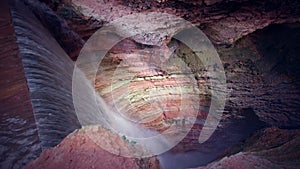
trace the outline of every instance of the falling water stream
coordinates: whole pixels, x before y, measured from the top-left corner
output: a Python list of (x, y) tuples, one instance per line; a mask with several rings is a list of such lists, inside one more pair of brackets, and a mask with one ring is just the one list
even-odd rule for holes
[[(142, 147), (143, 151), (143, 157), (147, 157), (152, 156), (165, 149), (169, 146), (170, 142), (158, 133), (152, 130), (146, 128), (136, 123), (131, 122), (118, 114), (116, 109), (110, 106), (96, 93), (94, 88), (91, 82), (87, 79), (85, 74), (77, 67), (75, 67), (73, 78), (73, 94), (74, 104), (77, 116), (80, 122), (83, 126), (94, 125), (99, 125), (104, 127), (122, 136), (126, 136), (127, 139), (136, 141), (138, 145)], [(115, 150), (110, 147), (101, 147), (113, 153), (119, 154), (118, 150), (124, 147), (120, 147)], [(138, 154), (121, 154), (122, 156), (131, 157), (142, 157)], [(146, 153), (147, 150), (150, 150), (149, 154)], [(144, 139), (150, 137), (153, 139)]]
[[(72, 81), (73, 63), (56, 41), (51, 35), (36, 18), (32, 12), (24, 5), (22, 1), (14, 0), (9, 2), (10, 9), (15, 33), (19, 49), (19, 53), (21, 57), (29, 90), (31, 103), (34, 114), (30, 117), (23, 114), (18, 114), (15, 118), (1, 119), (1, 125), (4, 125), (7, 129), (6, 133), (1, 134), (1, 164), (1, 168), (20, 168), (30, 161), (38, 157), (42, 150), (56, 145), (71, 132), (80, 127), (79, 123), (76, 116), (72, 101), (71, 89), (72, 85)], [(35, 136), (38, 135), (38, 140)], [(2, 117), (5, 118), (4, 114)]]
[[(147, 137), (151, 135), (157, 135), (157, 133), (132, 123), (112, 113), (112, 109), (106, 105), (100, 96), (96, 95), (96, 100), (89, 100), (89, 94), (94, 96), (95, 92), (89, 81), (82, 74), (80, 80), (82, 80), (81, 85), (87, 89), (75, 96), (81, 104), (74, 108), (72, 94), (72, 77), (74, 66), (71, 60), (51, 35), (36, 18), (32, 12), (20, 1), (16, 0), (10, 2), (10, 6), (16, 35), (28, 85), (34, 114), (35, 121), (38, 131), (40, 142), (32, 142), (29, 146), (36, 147), (40, 147), (43, 149), (57, 145), (61, 140), (71, 132), (80, 127), (80, 123), (84, 125), (98, 124), (111, 129), (117, 128), (123, 134), (131, 135), (133, 137)], [(231, 146), (246, 138), (249, 134), (263, 126), (257, 117), (252, 113), (249, 118), (232, 122), (228, 127), (221, 130), (217, 130), (212, 137), (212, 141), (208, 140), (202, 147), (212, 147), (211, 152), (199, 151), (180, 153), (175, 153), (171, 150), (158, 156), (159, 159), (164, 169), (169, 169), (193, 167), (206, 164), (216, 158), (222, 151)], [(157, 153), (161, 148), (159, 145), (163, 146), (169, 144), (167, 139), (160, 138), (155, 142), (144, 142), (147, 148)], [(24, 160), (20, 155), (15, 155), (16, 160), (9, 161), (11, 163), (18, 161), (27, 161), (35, 157), (41, 152), (28, 152), (28, 158)], [(29, 130), (12, 139), (21, 140), (25, 140), (20, 138), (27, 138)], [(30, 125), (16, 119), (12, 119), (18, 125)], [(14, 165), (5, 165), (11, 168), (19, 168), (23, 163)], [(84, 113), (84, 117), (77, 113), (76, 117), (75, 110)], [(15, 154), (22, 153), (18, 150), (15, 150)], [(95, 101), (97, 106), (89, 104)], [(219, 137), (226, 139), (215, 139)], [(80, 74), (80, 69), (76, 72)], [(144, 141), (140, 140), (141, 144)]]
[(10, 3), (14, 26), (20, 53), (22, 60), (29, 89), (31, 101), (36, 122), (41, 143), (42, 148), (52, 147), (56, 145), (67, 135), (74, 130), (80, 127), (76, 117), (72, 102), (72, 82), (73, 63), (51, 35), (36, 18), (32, 12), (20, 1), (11, 1)]

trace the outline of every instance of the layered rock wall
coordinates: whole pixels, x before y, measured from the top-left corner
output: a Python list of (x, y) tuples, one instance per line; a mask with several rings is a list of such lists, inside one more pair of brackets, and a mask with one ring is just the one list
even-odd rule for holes
[(35, 123), (35, 120), (26, 78), (18, 45), (16, 41), (16, 37), (8, 4), (8, 1), (0, 1), (0, 53), (0, 84), (1, 88), (0, 93), (0, 101), (1, 105), (0, 112), (0, 152), (1, 156), (0, 163), (0, 168), (20, 168), (25, 164), (37, 157), (41, 151), (40, 141), (39, 139), (37, 127)]
[(13, 20), (14, 28), (22, 62), (30, 95), (30, 99), (32, 106), (38, 129), (40, 140), (43, 148), (51, 147), (56, 145), (67, 135), (80, 126), (73, 106), (72, 97), (72, 82), (73, 64), (71, 60), (65, 52), (47, 30), (42, 25), (26, 5), (24, 5), (22, 1), (15, 0), (10, 2), (10, 6)]

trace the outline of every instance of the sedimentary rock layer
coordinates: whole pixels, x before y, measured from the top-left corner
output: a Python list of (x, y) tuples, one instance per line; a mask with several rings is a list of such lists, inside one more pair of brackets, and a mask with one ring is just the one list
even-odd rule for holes
[(0, 84), (1, 88), (0, 93), (0, 101), (1, 105), (0, 112), (0, 168), (20, 168), (25, 164), (37, 157), (41, 151), (41, 147), (39, 141), (38, 133), (31, 102), (24, 70), (22, 63), (22, 59), (20, 55), (15, 33), (7, 1), (1, 1), (0, 4)]
[(22, 1), (16, 0), (14, 1), (10, 1), (10, 5), (16, 37), (19, 47), (20, 55), (22, 59), (26, 79), (30, 94), (30, 99), (33, 109), (37, 125), (41, 143), (43, 148), (55, 146), (68, 134), (80, 126), (76, 116), (72, 101), (72, 92), (71, 94), (72, 82), (73, 64), (71, 60), (57, 42), (39, 21), (26, 5), (24, 5)]
[(105, 23), (116, 19), (126, 15), (144, 12), (164, 12), (178, 16), (183, 18), (202, 28), (215, 43), (222, 44), (231, 44), (242, 37), (255, 31), (255, 30), (264, 28), (271, 24), (282, 23), (299, 22), (300, 11), (298, 10), (300, 5), (297, 0), (281, 1), (274, 1), (270, 0), (262, 1), (257, 0), (253, 1), (245, 0), (237, 0), (227, 1), (223, 0), (209, 1), (158, 1), (153, 0), (147, 1), (136, 1), (110, 0), (106, 1), (86, 0), (80, 1), (76, 0), (72, 0), (70, 4), (77, 8), (86, 16), (92, 17)]
[[(163, 59), (163, 54), (169, 55), (167, 50), (163, 51), (160, 49), (149, 49), (139, 50), (137, 49), (130, 53), (121, 53), (115, 54), (111, 53), (105, 57), (99, 67), (98, 73), (95, 80), (95, 87), (97, 92), (112, 106), (116, 107), (120, 115), (132, 120), (137, 123), (143, 124), (159, 131), (163, 131), (172, 125), (191, 125), (197, 116), (200, 106), (206, 104), (200, 101), (200, 94), (205, 94), (205, 87), (199, 88), (193, 73), (182, 60), (175, 55), (170, 60), (160, 63), (159, 58)], [(205, 98), (201, 97), (203, 102)]]

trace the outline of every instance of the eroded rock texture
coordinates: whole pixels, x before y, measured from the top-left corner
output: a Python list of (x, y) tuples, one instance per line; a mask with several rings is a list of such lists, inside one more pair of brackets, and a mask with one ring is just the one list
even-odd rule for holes
[(84, 15), (92, 17), (100, 21), (109, 22), (126, 15), (144, 12), (164, 12), (181, 17), (201, 27), (214, 42), (220, 44), (231, 44), (242, 37), (255, 31), (255, 30), (264, 28), (271, 24), (295, 22), (299, 21), (299, 3), (297, 0), (283, 1), (274, 1), (270, 0), (260, 1), (235, 0), (229, 1), (222, 0), (210, 1), (162, 1), (158, 2), (153, 0), (149, 1), (133, 1), (111, 0), (96, 1), (94, 0), (88, 0), (80, 1), (74, 0), (70, 3), (80, 10)]
[(23, 65), (22, 64), (22, 59), (19, 53), (19, 48), (17, 43), (10, 12), (7, 1), (1, 1), (0, 4), (0, 75), (0, 84), (1, 88), (0, 93), (0, 101), (1, 105), (0, 110), (0, 168), (20, 168), (25, 164), (37, 157), (41, 151), (40, 141), (38, 135), (37, 127), (35, 123), (35, 120), (29, 93)]
[(299, 78), (299, 64), (299, 46), (299, 25), (295, 24), (294, 26), (288, 24), (286, 25), (275, 25), (254, 33), (240, 41), (231, 49), (227, 48), (220, 49), (221, 58), (224, 62), (225, 70), (227, 70), (227, 81), (228, 87), (231, 92), (230, 96), (228, 98), (228, 108), (233, 107), (240, 109), (251, 107), (261, 119), (271, 125), (289, 128), (296, 128), (299, 124)]
[[(261, 118), (273, 125), (286, 126), (296, 126), (298, 105), (298, 97), (297, 78), (290, 77), (289, 74), (296, 74), (289, 65), (289, 72), (284, 73), (285, 70), (278, 70), (269, 66), (276, 64), (279, 69), (285, 69), (283, 65), (278, 66), (282, 60), (286, 60), (284, 65), (288, 65), (291, 61), (287, 60), (297, 60), (295, 55), (292, 59), (286, 59), (291, 52), (296, 53), (297, 40), (298, 35), (294, 29), (293, 34), (285, 32), (279, 30), (263, 31), (253, 34), (256, 37), (266, 37), (265, 41), (261, 42), (260, 38), (247, 38), (238, 42), (233, 48), (219, 47), (219, 52), (227, 73), (228, 82), (231, 92), (227, 107), (235, 107), (241, 109), (251, 107), (256, 111)], [(105, 23), (116, 19), (128, 14), (157, 11), (170, 13), (184, 18), (200, 26), (215, 43), (232, 43), (243, 36), (272, 24), (278, 23), (295, 22), (299, 20), (298, 1), (292, 1), (281, 2), (277, 1), (249, 1), (245, 0), (237, 1), (170, 1), (105, 1), (104, 4), (90, 0), (84, 1), (72, 1), (70, 4), (84, 15), (89, 16)], [(154, 35), (153, 39), (157, 42), (152, 41), (133, 38), (135, 42), (151, 45), (165, 46), (170, 40), (165, 41), (161, 37), (156, 40)], [(293, 38), (292, 42), (285, 38), (285, 35)], [(172, 27), (167, 26), (163, 29), (172, 30)], [(278, 56), (277, 53), (280, 53), (286, 56)], [(285, 40), (281, 41), (280, 34)], [(280, 42), (278, 46), (274, 42)], [(294, 70), (298, 66), (292, 66)], [(270, 44), (266, 47), (264, 44)], [(272, 45), (275, 45), (272, 51)], [(278, 112), (273, 114), (269, 112)]]
[(258, 168), (262, 169), (266, 168), (285, 168), (294, 169), (298, 168), (300, 163), (299, 159), (300, 155), (299, 144), (299, 130), (284, 130), (276, 128), (267, 128), (256, 133), (245, 141), (243, 144), (235, 148), (235, 151), (242, 151), (233, 155), (230, 155), (210, 164), (205, 167), (199, 167), (202, 169), (214, 169), (229, 168), (236, 169), (243, 168), (247, 169), (254, 168)]
[[(110, 54), (105, 57), (99, 68), (95, 83), (96, 90), (104, 97), (108, 103), (116, 103), (123, 115), (127, 116), (138, 121), (142, 119), (146, 120), (148, 116), (142, 113), (146, 112), (150, 112), (149, 117), (157, 119), (145, 126), (162, 131), (172, 124), (179, 125), (189, 125), (193, 123), (188, 114), (194, 110), (198, 110), (196, 123), (189, 134), (182, 142), (183, 148), (177, 147), (177, 150), (186, 151), (198, 149), (204, 149), (198, 144), (197, 140), (208, 112), (207, 107), (210, 107), (210, 90), (208, 82), (211, 80), (205, 68), (202, 64), (187, 47), (181, 45), (174, 40), (167, 44), (167, 48), (151, 47), (140, 49), (138, 45), (130, 40), (126, 40), (112, 49)], [(299, 124), (299, 116), (297, 112), (299, 111), (299, 70), (296, 66), (299, 62), (297, 47), (299, 36), (298, 32), (300, 28), (296, 25), (292, 26), (288, 25), (276, 25), (254, 33), (243, 39), (235, 43), (233, 47), (218, 46), (218, 50), (226, 72), (227, 82), (229, 93), (223, 119), (220, 125), (220, 130), (224, 129), (234, 119), (251, 118), (247, 116), (247, 111), (254, 112), (263, 121), (268, 125), (289, 128), (296, 128)], [(184, 86), (185, 80), (177, 73), (175, 77), (171, 70), (172, 66), (156, 67), (155, 62), (150, 67), (147, 63), (152, 63), (148, 60), (153, 55), (158, 63), (163, 63), (160, 56), (164, 53), (167, 53), (173, 49), (175, 54), (173, 57), (181, 58), (185, 65), (189, 66), (191, 79), (189, 82), (195, 81), (197, 85), (193, 90), (185, 90), (188, 94), (193, 93), (199, 97), (199, 103), (191, 102), (187, 99), (183, 102), (173, 100), (177, 98), (175, 94), (180, 91), (177, 85)], [(151, 93), (162, 98), (160, 107), (152, 107), (146, 104), (149, 100)], [(187, 109), (182, 109), (187, 118), (178, 118), (176, 111), (165, 111), (171, 109), (177, 110), (183, 104)], [(120, 48), (124, 48), (129, 50), (120, 50)]]
[[(224, 119), (232, 119), (244, 117), (243, 110), (253, 110), (259, 117), (269, 125), (292, 128), (297, 127), (299, 120), (297, 113), (299, 109), (299, 97), (298, 78), (292, 70), (296, 68), (299, 59), (291, 53), (296, 53), (298, 41), (297, 28), (269, 28), (253, 33), (248, 38), (239, 39), (255, 31), (276, 23), (280, 24), (299, 21), (299, 11), (296, 7), (300, 6), (297, 1), (280, 2), (276, 1), (249, 1), (245, 0), (227, 1), (146, 1), (99, 1), (87, 0), (83, 1), (64, 2), (72, 6), (74, 10), (86, 16), (104, 23), (112, 21), (129, 14), (148, 12), (164, 12), (185, 18), (193, 23), (203, 30), (215, 44), (234, 44), (230, 46), (217, 46), (218, 50), (226, 71), (229, 93)], [(149, 48), (162, 52), (173, 51), (183, 58), (186, 64), (189, 64), (198, 86), (202, 106), (209, 106), (210, 93), (207, 84), (208, 78), (203, 68), (193, 60), (192, 52), (184, 50), (179, 51), (180, 47), (171, 45), (171, 39), (164, 39), (163, 31), (176, 32), (170, 23), (162, 28), (156, 28), (157, 25), (149, 25), (150, 29), (162, 31), (158, 36), (145, 35), (140, 38), (133, 37), (115, 48), (112, 53), (102, 63), (104, 74), (96, 78), (96, 87), (100, 94), (110, 103), (113, 99), (110, 92), (115, 94), (117, 101), (127, 89), (126, 84), (126, 78), (144, 72), (130, 89), (131, 94), (128, 99), (141, 110), (152, 110), (149, 106), (142, 106), (144, 102), (142, 97), (135, 97), (146, 91), (159, 90), (166, 85), (164, 79), (168, 76), (160, 69), (152, 68), (147, 71), (143, 68), (132, 53)], [(171, 123), (189, 124), (188, 120), (184, 122), (178, 120), (168, 113), (163, 113), (158, 119), (148, 126), (153, 127), (161, 131)], [(207, 110), (203, 109), (197, 113), (200, 120), (191, 131), (196, 144), (197, 137), (207, 114)], [(124, 81), (116, 83), (112, 92), (109, 83), (113, 81), (112, 76), (118, 68), (121, 73), (119, 79)], [(139, 110), (132, 110), (125, 106), (125, 115), (140, 119)], [(131, 67), (135, 68), (131, 73), (119, 65), (129, 57)], [(174, 108), (179, 106), (179, 102), (167, 100), (165, 105), (170, 105)], [(156, 86), (149, 82), (154, 79), (163, 85)], [(176, 80), (171, 85), (176, 92), (176, 84), (183, 82)], [(132, 24), (136, 24), (140, 21), (128, 20)], [(294, 33), (288, 33), (282, 29), (288, 29)], [(291, 60), (297, 61), (290, 67)], [(278, 56), (280, 52), (287, 56)], [(147, 18), (154, 20), (159, 20), (159, 18)], [(280, 65), (284, 59), (287, 63)], [(58, 5), (57, 9), (65, 9)], [(120, 102), (120, 105), (125, 105), (125, 102)], [(125, 72), (125, 77), (120, 77)], [(290, 42), (290, 38), (295, 39)], [(167, 94), (165, 98), (171, 95)], [(290, 57), (294, 59), (286, 59)]]
[[(215, 159), (224, 150), (249, 136), (252, 132), (267, 125), (285, 128), (299, 128), (300, 120), (299, 113), (299, 48), (299, 19), (299, 1), (295, 0), (282, 1), (218, 0), (185, 1), (163, 0), (138, 1), (106, 0), (101, 1), (91, 0), (77, 0), (60, 2), (44, 0), (55, 12), (40, 2), (31, 0), (19, 1), (11, 1), (12, 20), (15, 26), (12, 26), (6, 10), (1, 10), (1, 15), (5, 12), (1, 34), (1, 52), (2, 56), (1, 69), (5, 70), (0, 75), (6, 78), (9, 74), (9, 80), (1, 80), (1, 84), (5, 89), (1, 96), (1, 102), (3, 106), (1, 120), (1, 141), (4, 145), (1, 149), (1, 155), (5, 155), (4, 162), (1, 161), (1, 167), (18, 168), (33, 158), (31, 152), (40, 153), (40, 144), (44, 147), (56, 146), (68, 133), (79, 127), (74, 111), (71, 94), (71, 83), (73, 63), (68, 57), (75, 60), (85, 41), (99, 28), (104, 24), (129, 14), (145, 12), (164, 12), (185, 18), (203, 30), (215, 44), (226, 44), (216, 46), (225, 69), (229, 92), (224, 116), (217, 130), (207, 144), (198, 145), (198, 138), (207, 115), (211, 97), (209, 85), (210, 78), (206, 70), (189, 48), (166, 36), (166, 30), (172, 33), (176, 32), (176, 28), (169, 19), (163, 28), (156, 25), (148, 25), (150, 29), (161, 31), (155, 35), (144, 34), (126, 39), (112, 48), (103, 61), (95, 81), (95, 90), (109, 102), (114, 101), (125, 117), (139, 121), (143, 125), (162, 133), (173, 125), (184, 126), (193, 125), (187, 136), (171, 153), (184, 153), (196, 150), (201, 161), (194, 166), (205, 165)], [(208, 166), (207, 168), (241, 166), (240, 168), (257, 165), (261, 168), (280, 168), (284, 166), (295, 168), (299, 164), (298, 141), (298, 131), (286, 131), (273, 128), (260, 132), (249, 139), (246, 143), (231, 156)], [(40, 158), (26, 167), (31, 168), (55, 168), (72, 166), (82, 168), (103, 166), (104, 167), (151, 168), (159, 167), (156, 160), (138, 161), (115, 156), (108, 153), (92, 142), (82, 132), (75, 132), (64, 140), (58, 147), (44, 152)], [(115, 135), (104, 129), (87, 131), (100, 136), (104, 133), (109, 134), (116, 140), (103, 140), (109, 144), (115, 142), (120, 145), (131, 146)], [(173, 53), (170, 58), (180, 59), (184, 66), (188, 66), (188, 72), (179, 72), (177, 68), (168, 63), (168, 55)], [(184, 113), (183, 118), (177, 118), (180, 105)], [(16, 132), (18, 137), (25, 133), (25, 138), (13, 141)], [(133, 19), (127, 22), (136, 25), (140, 22)], [(178, 168), (178, 163), (174, 158), (170, 160)], [(197, 113), (197, 119), (190, 118), (192, 113)], [(159, 21), (159, 17), (147, 19)], [(32, 106), (35, 117), (31, 114)], [(33, 149), (26, 149), (28, 144)], [(22, 128), (26, 123), (28, 128)], [(16, 67), (9, 67), (10, 63)], [(17, 38), (18, 48), (15, 42)]]
[(15, 1), (10, 1), (10, 5), (16, 38), (18, 43), (28, 87), (30, 94), (30, 98), (33, 109), (41, 143), (43, 148), (51, 147), (56, 145), (68, 134), (80, 126), (76, 116), (72, 101), (72, 96), (71, 94), (73, 65), (72, 61), (47, 30), (23, 2), (17, 0)]
[[(24, 168), (29, 169), (35, 169), (43, 168), (47, 169), (62, 168), (76, 168), (80, 169), (91, 168), (115, 168), (126, 169), (130, 168), (134, 169), (143, 168), (155, 168), (159, 169), (160, 167), (159, 163), (156, 158), (139, 159), (129, 158), (124, 157), (113, 154), (107, 151), (99, 146), (100, 144), (115, 148), (122, 146), (124, 151), (131, 151), (134, 145), (130, 144), (127, 140), (123, 139), (118, 135), (110, 131), (99, 126), (89, 126), (75, 131), (65, 138), (59, 145), (52, 149), (49, 149), (43, 152), (40, 157), (29, 164)], [(105, 135), (108, 137), (101, 137)]]
[[(136, 122), (161, 132), (173, 125), (191, 125), (198, 113), (201, 104), (205, 105), (203, 102), (205, 96), (200, 98), (199, 95), (207, 93), (205, 87), (199, 88), (193, 73), (187, 66), (185, 62), (180, 59), (175, 55), (165, 58), (171, 52), (168, 50), (148, 48), (131, 50), (131, 53), (118, 52), (113, 48), (110, 54), (105, 57), (99, 67), (98, 73), (95, 80), (95, 86), (96, 90), (111, 106), (115, 106), (122, 115)], [(126, 43), (127, 41), (118, 44)], [(206, 116), (205, 113), (201, 115)]]
[(46, 5), (35, 0), (25, 0), (24, 3), (31, 11), (42, 25), (47, 29), (69, 56), (71, 59), (76, 60), (77, 57), (80, 51), (83, 46), (84, 42), (79, 35), (72, 30), (64, 19), (56, 15), (54, 11)]

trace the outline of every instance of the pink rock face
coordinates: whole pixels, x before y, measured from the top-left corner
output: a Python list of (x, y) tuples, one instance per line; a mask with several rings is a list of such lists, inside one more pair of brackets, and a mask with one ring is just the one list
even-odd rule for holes
[[(108, 130), (104, 129), (99, 126), (94, 126), (90, 127), (83, 128), (72, 133), (67, 137), (57, 146), (52, 149), (45, 150), (40, 156), (40, 157), (28, 164), (25, 168), (28, 169), (40, 169), (42, 168), (47, 169), (70, 168), (84, 169), (88, 168), (103, 169), (103, 168), (108, 169), (120, 168), (121, 169), (136, 168), (140, 168), (140, 165), (156, 168), (160, 168), (159, 163), (156, 158), (145, 159), (139, 160), (131, 158), (127, 158), (116, 155), (109, 152), (101, 148), (96, 142), (101, 142), (104, 144), (110, 144), (111, 147), (117, 146), (128, 147), (128, 151), (130, 151), (130, 145), (124, 140), (117, 135), (112, 133)], [(101, 135), (109, 135), (112, 140), (101, 140)], [(95, 142), (90, 139), (89, 135), (94, 135), (93, 139), (98, 138)]]
[(273, 1), (260, 1), (252, 3), (247, 3), (250, 1), (244, 0), (196, 0), (188, 1), (178, 0), (180, 1), (164, 0), (134, 1), (132, 0), (127, 1), (121, 0), (103, 0), (99, 1), (93, 0), (72, 0), (72, 5), (80, 8), (82, 13), (87, 16), (95, 18), (100, 21), (109, 22), (124, 16), (137, 13), (150, 12), (160, 12), (172, 14), (183, 18), (191, 22), (196, 25), (202, 25), (203, 26), (202, 30), (215, 42), (221, 44), (231, 44), (242, 37), (251, 33), (256, 30), (264, 28), (272, 24), (289, 23), (299, 22), (299, 17), (293, 13), (295, 8), (300, 6), (286, 5), (289, 3), (273, 2), (278, 3), (276, 9), (268, 10), (269, 6), (272, 6)]
[(206, 105), (208, 102), (201, 102), (206, 99), (200, 95), (208, 92), (201, 88), (194, 76), (193, 70), (184, 62), (176, 56), (170, 56), (169, 49), (159, 48), (154, 48), (136, 49), (126, 41), (122, 42), (114, 47), (106, 57), (102, 60), (95, 81), (95, 89), (104, 99), (109, 105), (117, 109), (121, 116), (160, 132), (166, 131), (173, 126), (191, 126), (198, 114), (204, 114), (199, 112), (199, 105)]

